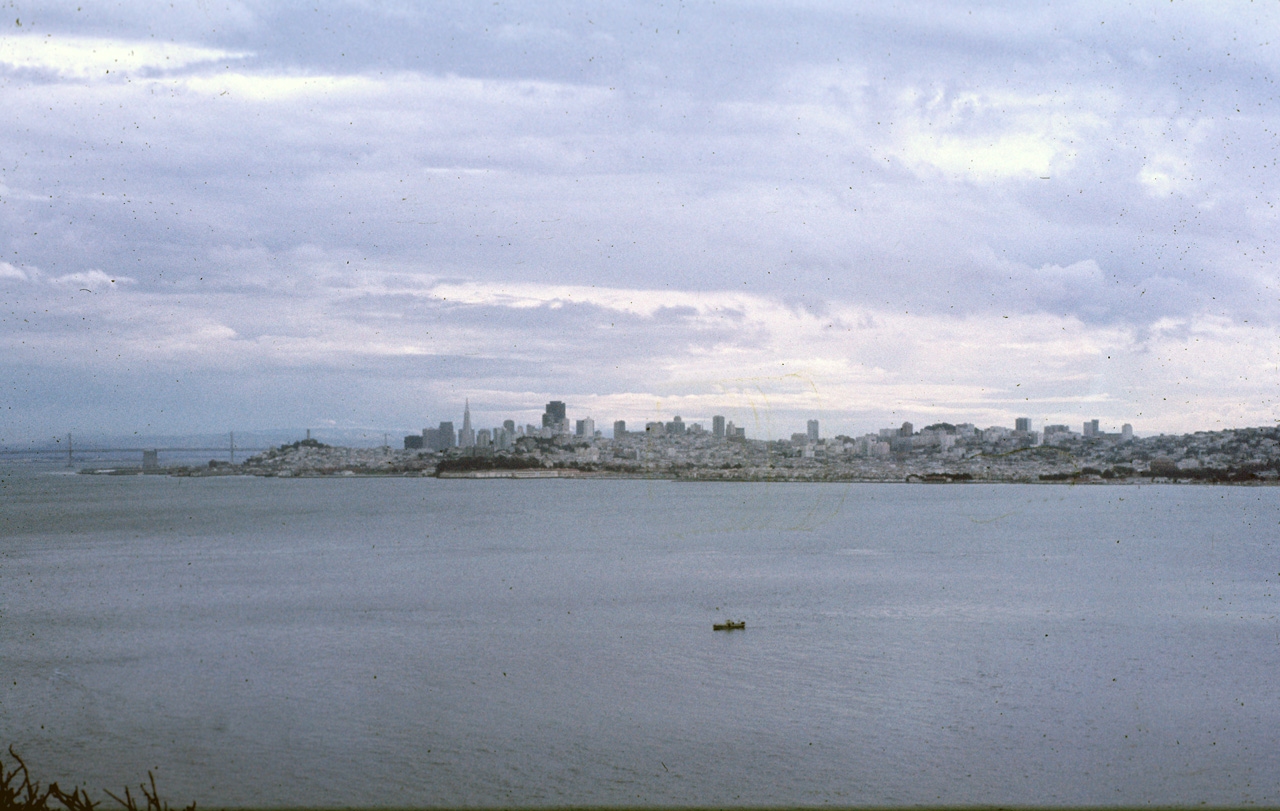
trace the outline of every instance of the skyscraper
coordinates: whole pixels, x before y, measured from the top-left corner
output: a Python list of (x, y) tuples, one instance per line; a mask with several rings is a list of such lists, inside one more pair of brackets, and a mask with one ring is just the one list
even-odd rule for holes
[(542, 417), (542, 427), (551, 429), (557, 433), (568, 433), (568, 427), (565, 403), (561, 401), (551, 401), (546, 404), (545, 411)]
[(819, 420), (808, 420), (807, 425), (807, 437), (808, 441), (815, 442), (819, 440)]
[(445, 450), (451, 448), (456, 447), (456, 435), (452, 421), (441, 421), (436, 431), (435, 437), (436, 441), (432, 448), (435, 450)]
[(712, 417), (712, 426), (713, 436), (717, 438), (724, 438), (726, 434), (725, 427), (725, 417), (721, 415), (717, 415)]
[(471, 417), (469, 407), (469, 397), (464, 407), (464, 415), (462, 427), (458, 434), (458, 447), (474, 447), (476, 438), (475, 433), (471, 423)]
[(1031, 430), (1031, 422), (1030, 418), (1020, 417), (1015, 420), (1015, 430), (1024, 433), (1029, 433)]

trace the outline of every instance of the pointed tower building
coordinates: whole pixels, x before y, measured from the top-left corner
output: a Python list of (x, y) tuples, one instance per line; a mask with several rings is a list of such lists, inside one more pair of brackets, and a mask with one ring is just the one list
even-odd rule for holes
[(472, 426), (469, 405), (469, 398), (466, 399), (464, 411), (463, 423), (458, 436), (458, 445), (463, 448), (474, 447), (476, 435)]

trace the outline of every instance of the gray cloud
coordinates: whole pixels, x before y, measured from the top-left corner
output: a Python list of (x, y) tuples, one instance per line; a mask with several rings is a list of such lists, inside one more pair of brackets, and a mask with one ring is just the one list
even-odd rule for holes
[[(1016, 388), (1024, 357), (1061, 357), (1029, 396), (1065, 412), (1074, 386), (1120, 416), (1141, 409), (1152, 425), (1194, 427), (1196, 408), (1144, 405), (1173, 376), (1203, 375), (1203, 365), (1144, 366), (1161, 341), (1248, 342), (1255, 358), (1274, 357), (1280, 301), (1275, 234), (1276, 35), (1280, 19), (1272, 9), (1076, 3), (1029, 10), (1020, 5), (769, 3), (488, 6), (348, 3), (314, 7), (247, 1), (192, 9), (140, 3), (103, 10), (52, 2), (16, 9), (20, 25), (0, 33), (0, 95), (12, 121), (0, 130), (0, 341), (13, 353), (0, 372), (31, 400), (9, 433), (46, 432), (86, 411), (56, 370), (97, 371), (173, 396), (172, 420), (192, 420), (200, 401), (158, 383), (174, 368), (190, 368), (211, 393), (230, 374), (272, 399), (217, 406), (254, 427), (335, 405), (350, 386), (423, 376), (410, 399), (367, 402), (360, 424), (411, 422), (410, 407), (436, 412), (473, 389), (496, 409), (565, 391), (602, 407), (711, 391), (733, 372), (767, 377), (796, 362), (845, 400), (829, 407), (854, 422), (949, 405), (1002, 419), (1018, 412), (994, 392)], [(1241, 373), (1228, 392), (1245, 422), (1273, 419), (1267, 375)], [(1001, 335), (1006, 317), (1026, 326), (1005, 344), (936, 350), (958, 326)], [(1109, 349), (1132, 365), (1123, 386), (1088, 358)], [(110, 421), (140, 420), (143, 398), (128, 398)], [(462, 285), (476, 301), (447, 302), (437, 286)], [(588, 300), (561, 299), (567, 289), (599, 291)], [(620, 300), (675, 296), (629, 310)], [(960, 370), (955, 376), (929, 362), (938, 353)], [(864, 384), (867, 401), (841, 387), (852, 378)], [(285, 392), (286, 385), (315, 385), (315, 397)], [(1073, 336), (1075, 352), (1058, 345), (1054, 331)], [(20, 383), (39, 369), (44, 389)], [(989, 405), (959, 393), (982, 389)], [(823, 338), (843, 330), (853, 345)]]

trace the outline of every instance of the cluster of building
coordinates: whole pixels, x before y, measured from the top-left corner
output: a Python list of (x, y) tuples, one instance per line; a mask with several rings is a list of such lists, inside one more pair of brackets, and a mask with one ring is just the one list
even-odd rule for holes
[[(856, 439), (841, 437), (836, 438), (852, 444), (855, 452), (867, 456), (887, 456), (893, 454), (908, 454), (915, 450), (930, 449), (945, 455), (958, 456), (966, 449), (980, 448), (998, 452), (1041, 446), (1062, 446), (1072, 444), (1077, 438), (1102, 442), (1131, 442), (1134, 438), (1132, 424), (1124, 424), (1118, 433), (1101, 432), (1097, 418), (1086, 422), (1079, 434), (1064, 424), (1047, 425), (1041, 430), (1033, 430), (1030, 417), (1016, 418), (1014, 427), (998, 426), (979, 428), (971, 423), (936, 423), (917, 432), (909, 421), (896, 428), (884, 428)], [(818, 443), (816, 421), (810, 421), (808, 442)], [(805, 435), (793, 434), (792, 443), (804, 441)]]
[[(1070, 442), (1076, 437), (1127, 442), (1134, 438), (1132, 425), (1126, 423), (1118, 433), (1103, 433), (1098, 419), (1087, 420), (1078, 434), (1065, 424), (1045, 425), (1042, 431), (1032, 430), (1031, 417), (1016, 418), (1014, 428), (996, 426), (980, 429), (970, 423), (937, 423), (917, 432), (910, 421), (856, 438), (836, 437), (856, 454), (866, 456), (885, 456), (917, 448), (937, 447), (943, 451), (978, 444), (1013, 444), (1021, 446), (1056, 445)], [(464, 406), (462, 426), (456, 430), (453, 421), (441, 421), (437, 427), (404, 437), (403, 449), (445, 452), (454, 449), (510, 449), (524, 438), (559, 440), (569, 439), (592, 442), (606, 438), (590, 417), (570, 421), (564, 401), (552, 401), (546, 404), (540, 424), (517, 425), (514, 420), (505, 420), (501, 426), (477, 429), (473, 427), (468, 399)], [(708, 436), (718, 440), (746, 440), (746, 430), (720, 415), (712, 416), (709, 430), (699, 422), (687, 423), (677, 414), (671, 421), (648, 421), (640, 432), (629, 431), (624, 419), (613, 422), (611, 440), (625, 440), (634, 436), (675, 438)], [(791, 434), (790, 444), (806, 446), (814, 454), (823, 443), (818, 419), (807, 420), (806, 432)]]
[(1018, 418), (1012, 427), (939, 422), (917, 430), (910, 422), (858, 436), (823, 437), (818, 420), (808, 420), (805, 431), (781, 440), (748, 440), (743, 429), (721, 416), (712, 417), (709, 428), (676, 416), (668, 421), (651, 421), (633, 431), (622, 421), (614, 422), (611, 436), (605, 436), (590, 418), (569, 421), (563, 401), (547, 402), (539, 424), (516, 425), (511, 419), (496, 427), (475, 429), (467, 402), (460, 429), (448, 422), (404, 438), (404, 449), (330, 448), (308, 440), (246, 460), (239, 470), (260, 475), (398, 474), (411, 475), (608, 475), (763, 481), (983, 481), (1122, 480), (1154, 477), (1241, 481), (1280, 479), (1280, 428), (1246, 428), (1172, 436), (1137, 437), (1127, 423), (1117, 432), (1102, 431), (1098, 420), (1088, 420), (1078, 432), (1065, 425), (1047, 425), (1036, 431), (1030, 418)]
[[(521, 438), (553, 439), (570, 437), (591, 440), (603, 438), (602, 432), (596, 429), (595, 421), (589, 417), (572, 421), (568, 419), (564, 401), (552, 401), (546, 404), (540, 424), (517, 425), (514, 420), (506, 419), (500, 427), (473, 429), (469, 400), (465, 402), (462, 426), (456, 430), (452, 421), (443, 421), (435, 428), (424, 428), (421, 435), (413, 434), (404, 437), (404, 450), (418, 450), (447, 451), (451, 449), (485, 448), (504, 449), (513, 447)], [(644, 434), (651, 436), (701, 435), (706, 431), (700, 423), (686, 424), (678, 414), (671, 422), (654, 421), (645, 424)], [(746, 439), (745, 429), (720, 416), (713, 416), (710, 434), (717, 439)], [(619, 440), (629, 435), (625, 419), (613, 422), (612, 437)]]

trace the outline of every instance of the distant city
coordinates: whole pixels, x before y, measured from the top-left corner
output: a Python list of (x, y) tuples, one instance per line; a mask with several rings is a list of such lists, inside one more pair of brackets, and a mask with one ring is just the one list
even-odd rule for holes
[[(591, 440), (605, 437), (591, 417), (570, 421), (564, 401), (547, 402), (540, 424), (517, 425), (514, 420), (505, 420), (501, 426), (478, 429), (473, 428), (469, 400), (464, 405), (462, 426), (457, 429), (452, 421), (441, 421), (436, 428), (424, 428), (422, 434), (405, 436), (403, 446), (406, 450), (446, 451), (456, 448), (510, 448), (522, 437), (549, 439), (568, 437)], [(954, 446), (957, 439), (980, 437), (985, 442), (1011, 439), (1028, 446), (1066, 441), (1075, 434), (1068, 425), (1047, 425), (1041, 430), (1032, 430), (1031, 418), (1019, 417), (1013, 428), (995, 427), (980, 429), (970, 423), (935, 423), (917, 432), (910, 421), (856, 438), (840, 435), (838, 439), (855, 444), (855, 453), (872, 456), (889, 454), (894, 448), (894, 440), (909, 439), (911, 447), (935, 445), (945, 450)], [(612, 422), (612, 439), (622, 439), (634, 434), (675, 437), (706, 434), (709, 430), (699, 422), (686, 423), (678, 414), (669, 421), (647, 421), (640, 430), (629, 430), (625, 420)], [(746, 430), (720, 415), (711, 417), (710, 436), (716, 439), (746, 440)], [(1101, 432), (1098, 418), (1084, 422), (1079, 437), (1133, 440), (1133, 426), (1125, 423), (1117, 435)], [(791, 434), (791, 443), (820, 443), (821, 439), (819, 420), (809, 419), (804, 433)]]
[(823, 436), (819, 420), (811, 419), (788, 439), (751, 439), (744, 428), (718, 414), (706, 425), (674, 416), (668, 421), (649, 421), (632, 429), (623, 420), (612, 422), (612, 434), (607, 437), (590, 417), (571, 420), (564, 401), (547, 402), (538, 424), (518, 425), (510, 418), (497, 426), (475, 428), (468, 400), (464, 405), (461, 428), (448, 421), (404, 437), (401, 449), (332, 447), (310, 437), (249, 457), (239, 465), (213, 461), (206, 467), (170, 471), (183, 475), (247, 474), (273, 476), (344, 475), (421, 475), (474, 478), (513, 478), (607, 476), (739, 481), (854, 481), (1138, 483), (1156, 481), (1196, 481), (1238, 483), (1276, 483), (1280, 478), (1280, 428), (1274, 426), (1138, 438), (1128, 423), (1115, 432), (1103, 431), (1098, 419), (1085, 420), (1078, 431), (1064, 423), (1034, 427), (1030, 417), (1017, 418), (1012, 427), (936, 422), (918, 429), (909, 421), (859, 436)]
[[(535, 437), (545, 439), (570, 436), (589, 439), (602, 438), (602, 432), (597, 430), (595, 421), (589, 417), (572, 421), (568, 419), (564, 401), (552, 401), (546, 404), (540, 425), (531, 424), (517, 425), (514, 420), (506, 419), (500, 427), (473, 429), (468, 399), (464, 406), (462, 426), (456, 430), (453, 421), (443, 421), (435, 428), (424, 428), (421, 435), (412, 435), (404, 437), (404, 448), (444, 451), (454, 448), (471, 448), (478, 447), (509, 448), (522, 437)], [(703, 434), (706, 430), (700, 423), (686, 423), (677, 415), (669, 422), (647, 422), (642, 431), (650, 436), (663, 435)], [(720, 439), (746, 439), (746, 430), (721, 416), (713, 416), (710, 435)], [(622, 439), (629, 434), (625, 419), (613, 422), (613, 438)], [(816, 431), (816, 421), (809, 421), (810, 431)]]

